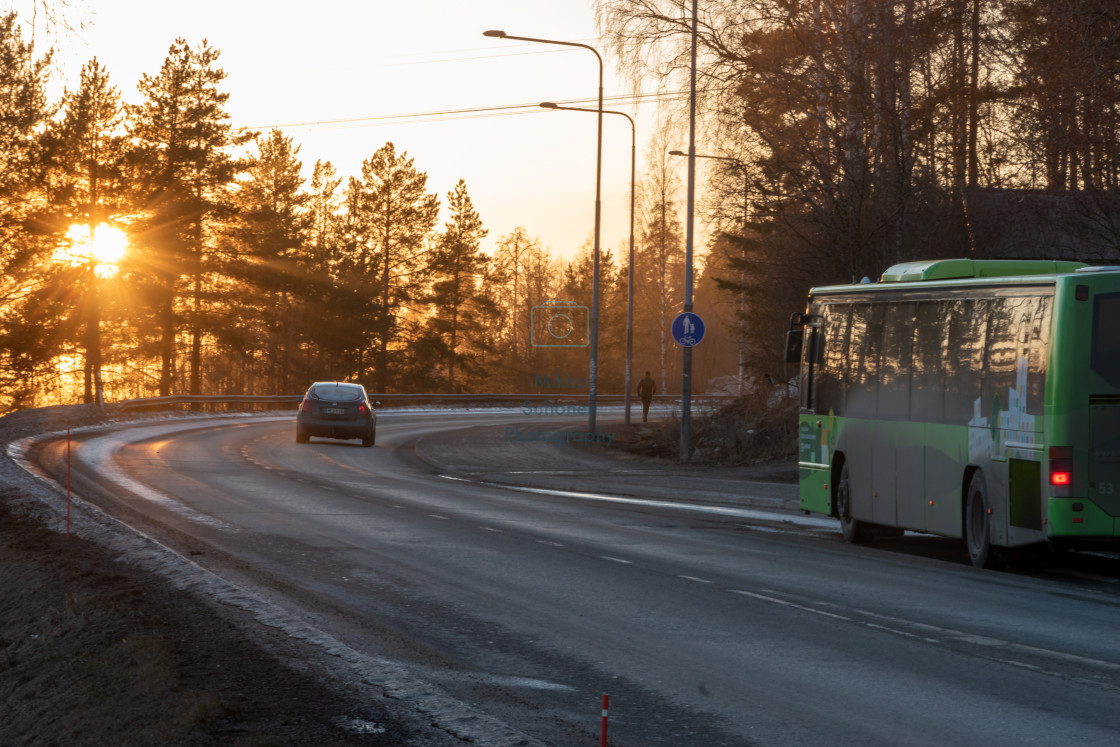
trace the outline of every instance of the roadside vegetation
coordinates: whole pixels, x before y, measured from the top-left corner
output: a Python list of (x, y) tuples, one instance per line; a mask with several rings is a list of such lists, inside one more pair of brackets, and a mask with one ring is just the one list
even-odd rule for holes
[[(794, 459), (797, 453), (798, 409), (796, 397), (786, 397), (784, 389), (765, 386), (722, 406), (694, 409), (691, 423), (692, 463), (727, 466), (751, 465), (770, 461)], [(642, 456), (677, 461), (680, 456), (680, 419), (676, 413), (667, 418), (634, 425), (618, 438), (618, 447)]]

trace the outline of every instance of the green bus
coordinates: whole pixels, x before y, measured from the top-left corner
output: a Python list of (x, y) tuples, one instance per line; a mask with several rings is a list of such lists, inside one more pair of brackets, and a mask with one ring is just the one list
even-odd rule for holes
[(908, 530), (964, 539), (972, 564), (986, 568), (1004, 549), (1042, 545), (1094, 546), (1120, 538), (1120, 267), (1095, 267), (1076, 262), (956, 259), (898, 264), (883, 274), (881, 282), (819, 287), (811, 290), (806, 312), (793, 315), (787, 358), (800, 364), (799, 472), (801, 509), (838, 517), (846, 540), (857, 543)]

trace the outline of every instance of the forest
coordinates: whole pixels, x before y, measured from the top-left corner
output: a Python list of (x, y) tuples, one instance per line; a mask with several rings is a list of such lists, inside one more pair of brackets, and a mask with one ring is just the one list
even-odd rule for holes
[[(372, 392), (526, 392), (542, 374), (586, 371), (587, 349), (534, 345), (533, 308), (557, 304), (591, 305), (591, 257), (588, 247), (573, 260), (558, 260), (524, 225), (497, 238), (495, 252), (480, 249), (488, 230), (469, 197), (467, 174), (454, 185), (430, 186), (419, 159), (391, 142), (372, 149), (359, 174), (343, 175), (326, 161), (305, 170), (298, 144), (281, 131), (251, 132), (230, 125), (219, 49), (175, 39), (160, 69), (143, 75), (127, 98), (95, 58), (86, 63), (76, 89), (48, 101), (51, 56), (24, 38), (14, 13), (0, 20), (0, 409), (169, 394), (298, 394), (314, 379), (358, 380)], [(694, 392), (720, 377), (783, 378), (782, 333), (812, 285), (871, 279), (897, 261), (1000, 254), (979, 216), (979, 205), (1007, 204), (1002, 223), (1027, 224), (1030, 195), (1058, 201), (1090, 228), (1073, 251), (1087, 261), (1115, 259), (1120, 242), (1118, 105), (1120, 101), (1120, 2), (1100, 0), (707, 0), (698, 4), (698, 151), (707, 159), (705, 199), (697, 209), (713, 227), (711, 245), (698, 248), (696, 310), (708, 320), (709, 339), (696, 348)], [(641, 173), (635, 234), (634, 382), (648, 369), (672, 393), (681, 357), (665, 334), (682, 301), (684, 245), (681, 187), (669, 148), (686, 140), (691, 0), (595, 0), (603, 50), (641, 92), (656, 87), (661, 115)], [(604, 394), (623, 391), (628, 272), (626, 246), (602, 251), (599, 386)]]
[[(780, 329), (812, 285), (875, 279), (896, 262), (947, 257), (1047, 257), (1120, 264), (1120, 3), (1113, 0), (703, 0), (697, 4), (697, 81), (701, 152), (714, 159), (708, 209), (724, 228), (714, 252), (727, 258), (720, 286), (743, 295), (747, 330)], [(635, 86), (676, 95), (678, 117), (687, 110), (693, 0), (596, 0), (603, 43), (626, 68)], [(753, 362), (763, 365), (773, 340), (752, 340)]]
[[(587, 372), (588, 349), (534, 343), (533, 308), (560, 304), (591, 305), (591, 251), (586, 247), (573, 261), (559, 261), (523, 226), (497, 238), (496, 252), (479, 249), (487, 232), (462, 178), (441, 196), (408, 153), (387, 142), (363, 161), (360, 175), (342, 176), (329, 162), (316, 162), (305, 177), (297, 143), (280, 131), (250, 132), (229, 125), (219, 49), (175, 39), (159, 71), (141, 76), (136, 103), (128, 103), (96, 57), (83, 66), (78, 87), (53, 103), (45, 93), (52, 60), (23, 39), (15, 13), (0, 20), (0, 268), (0, 411), (51, 404), (186, 394), (300, 394), (314, 380), (356, 380), (375, 393), (529, 392), (543, 374)], [(665, 319), (679, 311), (679, 258), (683, 245), (675, 203), (647, 222), (636, 265), (634, 360), (668, 376), (672, 364)], [(628, 269), (625, 255), (601, 252), (599, 392), (624, 391)]]

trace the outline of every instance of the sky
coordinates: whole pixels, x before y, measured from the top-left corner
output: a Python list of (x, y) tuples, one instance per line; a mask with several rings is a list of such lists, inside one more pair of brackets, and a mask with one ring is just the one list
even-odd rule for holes
[[(342, 177), (360, 176), (361, 163), (387, 142), (408, 153), (442, 202), (461, 177), (489, 234), (483, 246), (492, 250), (498, 239), (522, 225), (557, 257), (571, 258), (591, 238), (594, 221), (596, 115), (535, 108), (515, 115), (484, 112), (410, 116), (553, 101), (594, 109), (599, 65), (589, 50), (482, 37), (486, 29), (501, 29), (512, 35), (579, 42), (599, 48), (605, 63), (605, 97), (632, 92), (597, 39), (592, 0), (328, 0), (314, 3), (285, 0), (193, 0), (189, 3), (159, 4), (146, 0), (68, 0), (68, 20), (85, 27), (48, 37), (38, 29), (37, 46), (47, 40), (56, 47), (62, 82), (75, 89), (81, 65), (96, 55), (127, 102), (139, 100), (135, 87), (142, 74), (156, 75), (177, 36), (196, 46), (204, 38), (220, 51), (232, 124), (265, 131), (277, 126), (298, 145), (307, 176), (316, 159), (332, 162)], [(601, 245), (616, 251), (625, 250), (629, 233), (631, 129), (625, 117), (604, 117)], [(638, 173), (641, 177), (655, 106), (615, 106), (636, 118), (638, 129)], [(8, 3), (26, 24), (31, 19), (31, 0)]]

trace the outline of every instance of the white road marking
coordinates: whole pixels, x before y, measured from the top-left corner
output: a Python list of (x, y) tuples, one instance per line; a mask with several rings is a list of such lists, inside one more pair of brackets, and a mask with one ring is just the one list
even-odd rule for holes
[(513, 491), (597, 501), (666, 508), (735, 517), (779, 522), (794, 525), (835, 530), (839, 527), (837, 520), (828, 518), (747, 508), (684, 503), (654, 499), (625, 497), (576, 491), (557, 490), (510, 485), (488, 481), (477, 481), (458, 476), (446, 475), (439, 475), (445, 479)]
[[(992, 660), (1057, 676), (1067, 676), (1035, 665), (1025, 663), (997, 653), (1001, 652), (1023, 654), (1060, 662), (1080, 668), (1092, 668), (1113, 673), (1120, 671), (1120, 663), (1112, 662), (1013, 642), (997, 638), (937, 626), (855, 608), (847, 609), (826, 602), (812, 603), (844, 610), (847, 614), (826, 611), (806, 603), (800, 603), (770, 595), (783, 593), (770, 590), (770, 594), (766, 594), (730, 588), (732, 593), (859, 625), (871, 629), (885, 632), (940, 646), (957, 643), (984, 649), (990, 652), (981, 655)], [(1084, 678), (1075, 679), (1099, 685), (1096, 681)]]
[(810, 607), (804, 605), (749, 591), (735, 589), (731, 589), (730, 592), (736, 594), (794, 608), (815, 614), (831, 618), (838, 619), (850, 622), (856, 622), (853, 618)]

